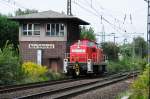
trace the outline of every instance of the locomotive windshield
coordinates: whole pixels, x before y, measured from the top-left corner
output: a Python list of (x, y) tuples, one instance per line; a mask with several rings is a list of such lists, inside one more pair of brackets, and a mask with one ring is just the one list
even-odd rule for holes
[(88, 45), (90, 47), (96, 46), (94, 42), (88, 42), (87, 46)]
[(95, 42), (88, 41), (84, 40), (85, 41), (79, 41), (74, 44), (74, 45), (85, 46), (92, 47), (96, 46)]

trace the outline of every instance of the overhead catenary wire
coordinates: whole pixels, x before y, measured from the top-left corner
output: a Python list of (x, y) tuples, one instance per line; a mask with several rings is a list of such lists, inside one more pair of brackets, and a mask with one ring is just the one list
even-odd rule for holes
[[(4, 6), (10, 9), (10, 7), (12, 11), (15, 12), (16, 10), (16, 9), (15, 5), (9, 4), (11, 3), (6, 2), (6, 0), (0, 0), (0, 3), (4, 5), (6, 5)], [(10, 15), (12, 15), (12, 13), (7, 14)]]
[[(94, 11), (94, 15), (98, 17), (99, 18), (100, 16), (102, 21), (103, 20), (107, 23), (114, 29), (116, 29), (116, 28), (120, 30), (121, 31), (127, 32), (125, 31), (127, 30), (121, 29), (122, 28), (115, 26), (117, 25), (112, 24), (112, 23), (102, 16), (102, 14), (100, 14), (98, 10), (93, 7), (92, 6), (92, 10), (95, 10)], [(78, 5), (78, 6), (83, 8), (84, 10), (90, 13), (91, 12), (91, 9), (90, 12), (89, 11), (89, 9), (84, 7), (78, 3), (75, 4)], [(102, 43), (104, 39), (105, 41), (105, 33), (102, 37)], [(93, 11), (92, 12), (93, 15)], [(87, 11), (87, 9), (88, 9), (88, 10)], [(117, 29), (117, 31), (118, 31), (118, 30)], [(104, 38), (103, 39), (103, 37), (104, 37)]]
[[(119, 27), (122, 25), (124, 26), (128, 24), (128, 25), (131, 25), (132, 29), (133, 30), (134, 27), (135, 30), (138, 30), (135, 27), (132, 20), (133, 20), (133, 16), (130, 16), (133, 15), (133, 13), (137, 12), (137, 11), (139, 11), (139, 10), (143, 11), (142, 9), (144, 8), (139, 8), (135, 10), (134, 12), (131, 13), (131, 12), (130, 13), (118, 12), (117, 13), (120, 13), (123, 16), (126, 15), (126, 17), (129, 15), (130, 18), (129, 20), (130, 20), (130, 22), (127, 21), (127, 17), (124, 25), (124, 17), (123, 20), (121, 20), (115, 17), (110, 12), (112, 12), (112, 10), (104, 8), (100, 3), (98, 0), (93, 0), (96, 1), (96, 4), (98, 4), (98, 6), (100, 9), (108, 13), (104, 13), (105, 16), (107, 14), (110, 18), (114, 18), (115, 22), (117, 22), (119, 24)], [(88, 1), (88, 0), (85, 0)], [(131, 18), (132, 17), (132, 19)], [(114, 12), (114, 11), (113, 12)], [(115, 12), (116, 13), (116, 12)], [(132, 22), (131, 21), (132, 21)], [(131, 24), (132, 23), (132, 24)]]
[(10, 7), (10, 5), (4, 1), (2, 0), (0, 0), (1, 2), (0, 3), (8, 7)]
[[(115, 20), (121, 24), (123, 24), (123, 21), (115, 17), (110, 13), (108, 12), (112, 12), (112, 10), (104, 8), (99, 2), (98, 0), (94, 0), (98, 3), (98, 7), (102, 10), (108, 13), (104, 13), (106, 14), (104, 15), (108, 14), (107, 15)], [(125, 13), (120, 13), (123, 14)]]
[[(116, 28), (124, 32), (126, 32), (126, 30), (122, 29), (122, 28), (115, 25), (109, 21), (103, 16), (105, 15), (100, 14), (100, 12), (96, 9), (93, 7), (92, 8), (97, 14), (101, 16), (101, 19), (108, 23), (110, 25), (111, 25), (114, 30), (116, 30)], [(89, 4), (88, 0), (86, 0), (88, 3)], [(117, 31), (118, 31), (118, 30), (117, 29)]]
[(96, 16), (99, 16), (97, 14), (85, 7), (84, 7), (78, 3), (76, 2), (72, 2), (84, 10)]
[[(115, 22), (118, 22), (119, 26), (117, 26), (108, 20), (105, 16), (106, 15), (102, 15), (101, 11), (99, 12), (100, 11), (96, 9), (93, 3), (94, 2), (90, 2), (92, 3), (92, 6), (89, 8), (93, 9), (96, 14), (97, 17), (100, 17), (101, 15), (101, 19), (102, 19), (106, 22), (115, 30), (117, 29), (117, 31), (120, 30), (118, 31), (123, 31), (126, 35), (127, 31), (127, 28), (125, 29), (120, 26), (122, 22), (122, 25), (130, 24), (131, 25), (130, 28), (131, 26), (133, 31), (133, 27), (135, 29), (133, 22), (133, 18), (131, 13), (129, 14), (125, 14), (124, 21), (119, 20), (119, 19), (114, 17), (111, 15), (110, 18), (112, 16), (112, 18), (114, 18)], [(90, 6), (91, 5), (89, 1), (88, 0), (84, 0), (86, 1), (86, 5), (87, 4)], [(128, 23), (127, 19), (127, 15), (129, 15), (129, 20), (130, 20)], [(103, 7), (99, 7), (103, 10), (105, 10), (105, 8)], [(135, 31), (134, 29), (133, 33)]]
[[(101, 16), (101, 20), (102, 19), (109, 24), (110, 24), (110, 25), (113, 29), (117, 27), (117, 29), (118, 29), (124, 32), (125, 34), (128, 33), (126, 29), (122, 29), (120, 26), (118, 27), (114, 24), (109, 21), (104, 17), (103, 18), (101, 13), (100, 15), (100, 12), (96, 10), (98, 9), (95, 9), (92, 5), (91, 9), (92, 8), (96, 14), (97, 17), (97, 14), (99, 18)], [(129, 24), (133, 26), (132, 15), (131, 14), (129, 15), (130, 21), (131, 22), (126, 21), (126, 19), (127, 15), (125, 13), (124, 22), (125, 23), (129, 23), (127, 24), (131, 23)], [(87, 4), (89, 4), (89, 5), (90, 7), (90, 3), (87, 1), (89, 0), (86, 0)], [(115, 20), (117, 20), (116, 18)], [(128, 35), (130, 35), (129, 33)], [(91, 12), (91, 11), (90, 10), (90, 12)], [(123, 22), (123, 21), (122, 20), (122, 22)], [(119, 36), (119, 38), (120, 38), (120, 37)], [(124, 38), (124, 37), (123, 36), (123, 38)]]
[[(104, 17), (103, 18), (102, 14), (101, 14), (97, 11), (98, 10), (93, 7), (92, 8), (95, 12), (92, 11), (85, 7), (84, 7), (78, 3), (77, 2), (75, 3), (76, 2), (72, 2), (77, 5), (84, 10), (98, 17), (99, 18), (101, 16), (103, 20), (107, 23), (114, 29), (116, 28), (124, 32), (126, 32), (126, 30), (121, 28), (122, 27), (119, 27), (115, 25), (110, 22)], [(89, 2), (87, 2), (87, 3), (88, 3)], [(86, 0), (86, 1), (87, 1), (87, 0)]]
[(7, 3), (13, 6), (17, 6), (18, 8), (27, 9), (29, 9), (25, 7), (17, 2), (18, 1), (12, 0), (0, 0)]

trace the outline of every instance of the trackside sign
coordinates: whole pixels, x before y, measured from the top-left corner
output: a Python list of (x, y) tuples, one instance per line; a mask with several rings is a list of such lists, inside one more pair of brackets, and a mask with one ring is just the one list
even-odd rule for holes
[(55, 47), (55, 45), (53, 44), (30, 44), (27, 46), (31, 49), (54, 49)]

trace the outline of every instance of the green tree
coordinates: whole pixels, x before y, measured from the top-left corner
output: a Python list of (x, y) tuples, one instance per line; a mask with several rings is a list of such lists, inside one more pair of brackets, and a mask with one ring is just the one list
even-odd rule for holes
[(7, 40), (11, 41), (9, 43), (13, 44), (16, 49), (18, 45), (18, 30), (19, 24), (16, 22), (12, 21), (7, 18), (8, 17), (0, 14), (0, 48), (3, 48), (4, 47)]
[(126, 44), (119, 46), (120, 49), (120, 53), (124, 56), (131, 57), (132, 55), (132, 45), (130, 44)]
[(135, 39), (134, 37), (132, 44), (135, 51), (135, 55), (142, 57), (142, 58), (146, 56), (146, 51), (147, 53), (146, 49), (147, 47), (146, 44), (146, 40), (145, 42), (144, 38), (140, 37), (136, 37)]
[(15, 13), (16, 16), (21, 15), (29, 14), (33, 13), (37, 13), (38, 11), (39, 10), (32, 9), (28, 9), (24, 10), (24, 11), (19, 8)]
[[(16, 22), (8, 19), (7, 16), (4, 15), (1, 15), (0, 13), (0, 48), (3, 48), (5, 44), (6, 41), (9, 40), (9, 43), (14, 45), (15, 48), (19, 47), (18, 46), (18, 41), (19, 37), (18, 39), (19, 30), (18, 27), (19, 29), (19, 24)], [(15, 13), (15, 15), (22, 15), (26, 14), (35, 13), (39, 11), (32, 9), (27, 9), (23, 11), (24, 10), (18, 9)], [(7, 15), (10, 17), (12, 17), (12, 16), (11, 14)]]
[(0, 49), (0, 85), (10, 85), (19, 83), (23, 78), (25, 73), (24, 72), (20, 64), (19, 55), (17, 55), (15, 51), (14, 51), (12, 46), (13, 46), (12, 44), (8, 44), (8, 41), (3, 49)]
[(107, 55), (109, 60), (118, 60), (119, 47), (112, 42), (105, 42), (101, 44), (102, 48), (104, 51), (105, 55)]
[(94, 30), (91, 26), (89, 29), (83, 26), (82, 28), (81, 26), (81, 34), (80, 35), (81, 39), (87, 39), (92, 40), (96, 40), (96, 37), (94, 33)]

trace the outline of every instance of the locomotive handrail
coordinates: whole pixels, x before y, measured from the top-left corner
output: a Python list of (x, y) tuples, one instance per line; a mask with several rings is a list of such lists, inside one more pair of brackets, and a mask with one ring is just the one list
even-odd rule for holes
[[(85, 53), (81, 55), (85, 55), (85, 56), (76, 56), (76, 55), (71, 55), (74, 56), (73, 59), (75, 59), (75, 60), (79, 60), (79, 59), (82, 60), (83, 59), (83, 60), (87, 60), (90, 59), (87, 53)], [(94, 54), (93, 53), (91, 57), (92, 60), (94, 63), (98, 63), (99, 61), (98, 55), (95, 52)], [(68, 59), (68, 60), (70, 62), (72, 58), (70, 57), (70, 53), (65, 53), (65, 59)], [(103, 58), (105, 60), (105, 58)], [(86, 55), (85, 54), (86, 54)], [(105, 56), (104, 56), (105, 57)], [(102, 60), (101, 60), (102, 61)]]
[[(87, 60), (89, 57), (87, 53), (85, 53), (81, 55), (85, 55), (85, 56), (80, 56), (80, 57), (77, 57), (76, 55), (75, 56), (73, 55), (72, 56), (74, 56), (74, 58), (80, 58), (80, 59), (84, 59)], [(70, 61), (71, 60), (70, 53), (65, 53), (65, 59), (68, 59)], [(86, 55), (85, 54), (86, 54)]]

